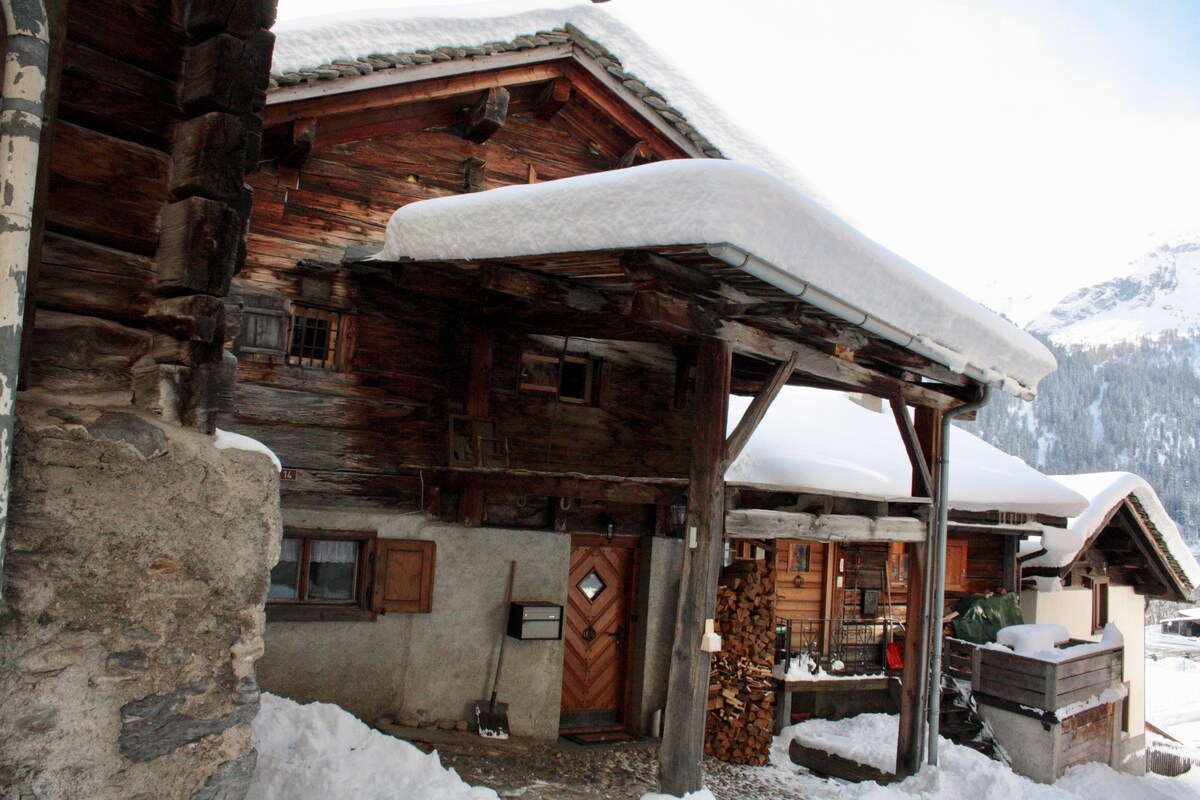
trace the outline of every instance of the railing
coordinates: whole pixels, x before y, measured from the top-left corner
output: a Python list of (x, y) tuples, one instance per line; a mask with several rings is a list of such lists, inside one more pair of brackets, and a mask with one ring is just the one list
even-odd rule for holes
[(895, 630), (903, 626), (898, 620), (884, 618), (862, 619), (820, 618), (794, 619), (778, 618), (776, 628), (777, 662), (785, 662), (789, 658), (806, 655), (827, 672), (848, 673), (880, 671), (886, 666), (886, 646)]
[(1200, 765), (1200, 751), (1170, 741), (1152, 741), (1147, 744), (1146, 753), (1146, 771), (1161, 775), (1175, 777), (1189, 771), (1192, 767)]

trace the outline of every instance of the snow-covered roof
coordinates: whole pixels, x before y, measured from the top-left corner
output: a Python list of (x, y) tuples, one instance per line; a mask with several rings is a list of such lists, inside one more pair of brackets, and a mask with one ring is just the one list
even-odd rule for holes
[(708, 246), (716, 257), (769, 284), (959, 372), (1018, 396), (1031, 397), (1040, 379), (1057, 367), (1053, 356), (1041, 343), (954, 289), (864, 236), (803, 192), (770, 173), (747, 164), (701, 159), (665, 161), (622, 170), (415, 202), (398, 209), (389, 223), (381, 260), (468, 260), (676, 245)]
[[(842, 393), (786, 386), (771, 407), (743, 451), (725, 474), (729, 483), (765, 485), (824, 493), (851, 494), (900, 499), (911, 495), (912, 469), (892, 413), (877, 413), (855, 403)], [(964, 430), (952, 426), (950, 441), (949, 508), (962, 511), (997, 511), (1067, 517), (1082, 512), (1087, 502), (1084, 497)], [(731, 398), (729, 418), (731, 432), (751, 399), (737, 396)]]
[(620, 84), (635, 104), (640, 102), (708, 156), (730, 158), (758, 165), (799, 182), (790, 166), (741, 127), (652, 46), (610, 12), (591, 3), (557, 2), (550, 0), (506, 0), (495, 2), (342, 12), (278, 23), (273, 30), (276, 36), (272, 68), (272, 86), (286, 95), (288, 87), (350, 78), (345, 88), (352, 91), (358, 76), (419, 71), (435, 62), (468, 61), (482, 68), (506, 53), (572, 46)]
[(1065, 476), (1052, 476), (1056, 482), (1079, 493), (1088, 499), (1088, 506), (1082, 513), (1070, 520), (1066, 529), (1047, 529), (1041, 540), (1041, 546), (1047, 553), (1022, 562), (1025, 566), (1060, 568), (1067, 567), (1077, 559), (1083, 549), (1108, 521), (1114, 508), (1128, 498), (1136, 509), (1158, 549), (1162, 551), (1169, 566), (1188, 590), (1200, 584), (1200, 567), (1154, 490), (1144, 478), (1128, 472), (1108, 472)]

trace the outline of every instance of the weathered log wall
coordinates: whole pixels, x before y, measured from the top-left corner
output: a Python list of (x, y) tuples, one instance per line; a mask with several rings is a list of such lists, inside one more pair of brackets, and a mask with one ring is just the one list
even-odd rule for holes
[[(269, 132), (271, 160), (249, 178), (255, 192), (246, 265), (236, 283), (251, 305), (259, 292), (334, 311), (355, 325), (354, 343), (343, 370), (290, 365), (282, 354), (240, 353), (236, 412), (228, 426), (267, 442), (296, 473), (283, 483), (285, 498), (415, 507), (422, 477), (427, 488), (438, 482), (420, 470), (447, 465), (449, 415), (467, 413), (472, 331), (488, 330), (492, 338), (487, 397), (476, 399), (494, 420), (511, 468), (604, 475), (683, 478), (688, 470), (688, 409), (676, 407), (676, 353), (662, 345), (555, 336), (553, 320), (535, 330), (511, 322), (474, 286), (452, 276), (402, 268), (387, 274), (342, 265), (347, 249), (381, 244), (386, 223), (396, 208), (417, 200), (599, 171), (611, 166), (559, 116), (542, 121), (516, 91), (505, 124), (483, 143), (471, 142), (453, 122), (462, 112), (417, 103), (352, 117), (318, 118), (311, 124), (318, 140), (300, 155)], [(519, 390), (522, 352), (588, 357), (596, 363), (594, 403), (564, 403), (550, 394)], [(555, 522), (547, 499), (518, 491), (511, 498), (489, 491), (482, 521), (543, 527)], [(623, 530), (654, 530), (642, 509), (633, 508)]]
[(243, 180), (247, 165), (256, 163), (273, 38), (274, 3), (269, 0), (91, 0), (85, 3), (51, 2), (52, 60), (41, 168), (44, 182), (36, 222), (33, 272), (23, 387), (74, 396), (75, 402), (137, 404), (167, 419), (210, 431), (214, 420), (216, 393), (213, 373), (221, 358), (224, 333), (222, 298), (244, 255), (244, 227), (251, 195)]

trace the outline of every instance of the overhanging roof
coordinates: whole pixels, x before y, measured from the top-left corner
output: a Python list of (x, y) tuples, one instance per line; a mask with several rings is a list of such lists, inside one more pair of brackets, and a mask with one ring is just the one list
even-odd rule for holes
[(634, 168), (408, 204), (393, 215), (379, 261), (471, 261), (571, 256), (609, 253), (638, 248), (683, 248), (703, 255), (693, 265), (719, 277), (733, 272), (749, 301), (799, 301), (894, 346), (941, 365), (952, 372), (1027, 399), (1033, 396), (1038, 381), (1056, 367), (1053, 357), (1041, 343), (947, 285), (870, 240), (796, 188), (765, 171), (732, 161), (699, 160), (661, 162)]

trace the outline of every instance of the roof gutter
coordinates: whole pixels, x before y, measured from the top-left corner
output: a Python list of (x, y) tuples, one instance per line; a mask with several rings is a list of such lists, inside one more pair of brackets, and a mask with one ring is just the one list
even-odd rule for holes
[[(861, 310), (826, 291), (806, 282), (749, 252), (729, 243), (722, 243), (706, 247), (710, 255), (754, 277), (806, 301), (810, 304), (885, 340), (905, 348), (985, 385), (994, 387), (1025, 400), (1032, 400), (1035, 393), (1011, 379), (1005, 380), (1004, 376), (996, 377), (996, 372), (967, 363), (951, 364), (944, 351), (930, 345), (928, 340), (900, 329)], [(1015, 392), (1013, 386), (1020, 387)]]
[(3, 574), (18, 375), (29, 262), (35, 189), (49, 60), (49, 27), (43, 0), (0, 0), (6, 23), (2, 99), (0, 103), (0, 285), (0, 593), (3, 589)]

